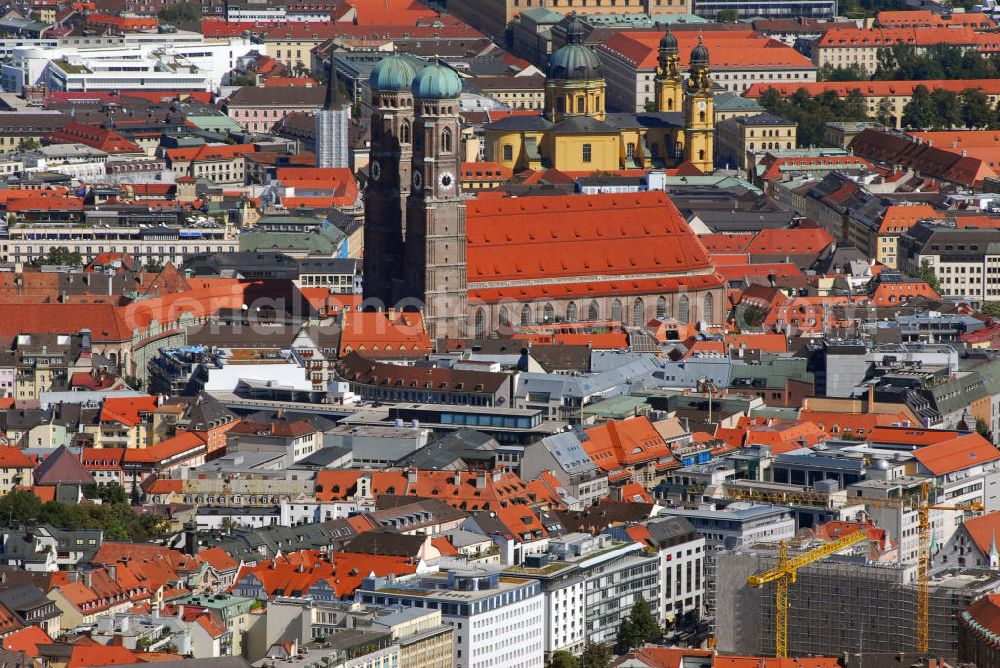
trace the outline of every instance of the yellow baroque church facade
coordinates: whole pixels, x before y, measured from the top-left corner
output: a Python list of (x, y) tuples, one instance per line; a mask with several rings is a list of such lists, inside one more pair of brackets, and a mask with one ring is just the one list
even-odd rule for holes
[(689, 77), (684, 82), (679, 64), (677, 40), (668, 28), (660, 42), (655, 94), (656, 111), (637, 113), (607, 113), (605, 105), (605, 85), (596, 53), (584, 44), (583, 28), (579, 21), (574, 21), (567, 30), (567, 43), (551, 55), (548, 65), (545, 107), (543, 115), (513, 115), (490, 124), (484, 128), (485, 159), (518, 171), (554, 168), (563, 171), (611, 171), (625, 169), (671, 168), (687, 161), (708, 175), (714, 168), (714, 95), (707, 48), (700, 41), (691, 53)]

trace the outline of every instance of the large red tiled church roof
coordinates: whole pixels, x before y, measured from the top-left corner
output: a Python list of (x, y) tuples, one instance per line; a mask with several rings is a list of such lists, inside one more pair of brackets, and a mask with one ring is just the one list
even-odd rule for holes
[(467, 253), (469, 292), (503, 287), (510, 288), (520, 282), (537, 289), (541, 278), (559, 285), (580, 284), (583, 277), (594, 287), (615, 281), (658, 278), (672, 285), (675, 281), (718, 284), (709, 254), (664, 192), (512, 198), (484, 198), (470, 201), (467, 206)]

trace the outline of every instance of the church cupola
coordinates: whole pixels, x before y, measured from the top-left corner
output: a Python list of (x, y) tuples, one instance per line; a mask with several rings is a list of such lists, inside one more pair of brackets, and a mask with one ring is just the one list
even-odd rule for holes
[(601, 63), (595, 51), (585, 44), (585, 31), (582, 21), (574, 15), (566, 29), (566, 44), (554, 52), (549, 59), (547, 71), (545, 115), (551, 122), (558, 122), (572, 116), (588, 116), (603, 121), (605, 117), (605, 81), (601, 75)]

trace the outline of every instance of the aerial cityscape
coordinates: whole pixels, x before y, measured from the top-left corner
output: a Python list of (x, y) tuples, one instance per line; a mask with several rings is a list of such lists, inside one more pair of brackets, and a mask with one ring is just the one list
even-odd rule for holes
[(276, 668), (1000, 668), (1000, 2), (982, 0), (14, 0), (0, 17), (0, 668)]

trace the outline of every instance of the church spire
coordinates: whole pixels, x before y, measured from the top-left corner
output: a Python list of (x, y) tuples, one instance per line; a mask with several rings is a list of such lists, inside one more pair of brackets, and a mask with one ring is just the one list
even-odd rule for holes
[(989, 565), (991, 569), (1000, 569), (1000, 552), (998, 552), (996, 540), (995, 529), (992, 535), (991, 549), (989, 555)]

